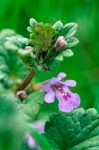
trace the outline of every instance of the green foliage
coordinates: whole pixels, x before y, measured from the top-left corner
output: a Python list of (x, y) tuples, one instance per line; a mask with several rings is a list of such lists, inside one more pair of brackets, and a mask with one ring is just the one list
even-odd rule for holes
[(14, 91), (16, 87), (14, 87), (15, 83), (16, 85), (20, 84), (21, 81), (22, 83), (22, 79), (26, 76), (28, 72), (26, 68), (22, 63), (17, 55), (16, 51), (14, 51), (11, 49), (5, 48), (5, 46), (6, 38), (13, 35), (17, 35), (16, 34), (13, 30), (3, 30), (2, 32), (1, 30), (0, 39), (0, 43), (1, 41), (0, 48), (0, 83), (6, 88), (11, 88), (13, 85), (13, 89)]
[[(18, 54), (23, 63), (30, 68), (34, 68), (35, 72), (38, 72), (42, 70), (46, 70), (45, 67), (46, 66), (50, 71), (50, 65), (55, 58), (58, 60), (62, 61), (64, 56), (67, 57), (71, 57), (73, 54), (72, 50), (69, 49), (79, 44), (77, 38), (73, 37), (72, 37), (75, 33), (77, 29), (77, 24), (75, 23), (69, 23), (63, 26), (62, 22), (61, 21), (57, 21), (52, 27), (50, 24), (45, 24), (41, 22), (39, 23), (33, 18), (31, 18), (30, 21), (30, 26), (27, 28), (30, 33), (30, 37), (29, 39), (21, 37), (22, 36), (13, 36), (9, 38), (6, 39), (9, 40), (5, 43), (5, 47), (16, 51)], [(61, 36), (63, 36), (64, 41), (59, 40), (57, 39)], [(62, 42), (68, 43), (65, 45), (67, 46), (61, 46), (65, 44), (61, 43)], [(56, 50), (57, 49), (59, 50)], [(64, 52), (66, 53), (63, 53)]]
[[(63, 22), (64, 23), (73, 21), (78, 23), (79, 27), (77, 35), (79, 37), (80, 41), (80, 46), (75, 49), (74, 48), (75, 56), (70, 58), (71, 59), (65, 58), (58, 69), (58, 72), (63, 71), (71, 75), (71, 78), (75, 79), (77, 82), (77, 90), (81, 97), (82, 101), (81, 100), (81, 105), (85, 108), (89, 108), (94, 106), (98, 111), (99, 112), (99, 76), (99, 58), (98, 60), (99, 54), (99, 42), (98, 38), (99, 30), (98, 28), (99, 24), (98, 14), (99, 8), (99, 4), (98, 0), (94, 1), (86, 0), (87, 1), (71, 0), (62, 0), (58, 2), (50, 0), (46, 1), (44, 0), (40, 1), (30, 0), (21, 1), (5, 0), (1, 0), (0, 3), (0, 23), (1, 21), (0, 28), (6, 28), (6, 27), (15, 29), (17, 32), (27, 37), (26, 35), (28, 35), (26, 31), (26, 28), (28, 24), (27, 21), (31, 16), (36, 18), (36, 19), (40, 21), (49, 22), (53, 24), (56, 20), (63, 20), (57, 22), (59, 23), (55, 25), (57, 29), (57, 31), (62, 31), (63, 26)], [(15, 80), (12, 76), (11, 77), (9, 72), (10, 72), (9, 68), (7, 69), (8, 64), (8, 60), (4, 68), (5, 61), (1, 59), (4, 57), (7, 58), (11, 58), (5, 54), (1, 52), (2, 47), (0, 46), (0, 62), (2, 61), (2, 64), (0, 63), (0, 72), (1, 70), (0, 77), (0, 82), (3, 85), (0, 84), (0, 94), (5, 93), (4, 90), (3, 86), (7, 88), (8, 87), (12, 87), (12, 86), (16, 79)], [(44, 72), (39, 75), (39, 80), (44, 80), (50, 78), (52, 77), (50, 76), (56, 76), (57, 70), (56, 73), (54, 67), (52, 67), (53, 73), (47, 73), (46, 71), (46, 77)], [(26, 70), (22, 71), (18, 71), (19, 66), (17, 66), (14, 72), (14, 76), (23, 79), (27, 73), (27, 71)], [(63, 55), (67, 54), (66, 55), (66, 57), (74, 54), (73, 53), (72, 51), (68, 51), (68, 54), (67, 50), (62, 52), (58, 59), (63, 60), (62, 54)], [(51, 108), (46, 105), (46, 109), (50, 112), (54, 109), (56, 105), (54, 103)], [(16, 61), (12, 61), (10, 62), (14, 62), (9, 65), (14, 67), (14, 63), (15, 65), (17, 61), (17, 59), (15, 59)], [(36, 21), (32, 19), (31, 22), (31, 27), (32, 25), (37, 23)], [(16, 32), (10, 30), (12, 33), (11, 37), (12, 35), (16, 36)], [(22, 51), (22, 56), (21, 60), (24, 58), (25, 54), (24, 55), (22, 50), (19, 54), (20, 55)], [(5, 39), (3, 41), (0, 37), (0, 45), (1, 45)], [(94, 148), (90, 147), (92, 148), (88, 148), (88, 150), (93, 150)], [(43, 107), (44, 115), (45, 113), (45, 107)], [(7, 89), (6, 94), (7, 95), (9, 91)], [(98, 147), (94, 149), (97, 150), (99, 149)], [(11, 69), (11, 72), (13, 72), (13, 69)], [(25, 61), (26, 65), (28, 64)], [(1, 34), (0, 32), (0, 36), (1, 38)], [(12, 59), (12, 55), (11, 53), (11, 57)], [(22, 76), (21, 78), (21, 74), (23, 74)], [(7, 75), (7, 80), (6, 78)], [(13, 58), (14, 59), (14, 55)]]
[(9, 49), (10, 48), (12, 50), (18, 50), (18, 47), (20, 49), (24, 49), (28, 44), (28, 39), (23, 37), (20, 35), (15, 34), (17, 35), (15, 36), (6, 37), (7, 42), (6, 40), (5, 45), (5, 47)]
[(98, 115), (96, 110), (94, 109), (89, 109), (85, 111), (84, 109), (80, 108), (79, 108), (70, 113), (59, 113), (55, 114), (50, 117), (50, 121), (46, 123), (45, 130), (46, 134), (45, 134), (50, 143), (52, 147), (52, 149), (61, 150), (84, 150), (82, 149), (89, 150), (94, 150), (99, 149), (99, 115)]
[[(62, 62), (58, 70), (59, 71), (63, 71), (72, 76), (70, 77), (74, 79), (78, 82), (77, 90), (81, 96), (82, 100), (82, 101), (81, 105), (85, 108), (93, 107), (93, 103), (99, 99), (99, 93), (96, 85), (96, 90), (95, 94), (92, 88), (97, 84), (95, 83), (99, 84), (99, 52), (99, 42), (98, 38), (99, 32), (98, 28), (99, 24), (98, 14), (99, 10), (99, 1), (97, 0), (85, 0), (81, 1), (77, 0), (62, 0), (58, 2), (55, 0), (44, 0), (40, 1), (32, 0), (24, 0), (19, 1), (15, 0), (16, 1), (10, 0), (1, 0), (0, 3), (0, 29), (6, 28), (6, 27), (15, 29), (18, 33), (25, 36), (26, 37), (28, 37), (28, 32), (27, 34), (26, 28), (28, 25), (28, 19), (31, 17), (35, 17), (36, 20), (45, 22), (49, 22), (52, 24), (58, 20), (60, 20), (60, 18), (63, 23), (67, 23), (72, 21), (77, 23), (79, 25), (77, 35), (77, 37), (79, 37), (80, 42), (79, 46), (75, 47), (73, 51), (75, 53), (75, 57), (68, 58), (64, 58), (64, 62)], [(46, 72), (46, 78), (51, 77), (56, 75), (55, 72), (54, 73), (50, 73), (50, 77)], [(42, 73), (40, 78), (44, 78), (43, 77)], [(97, 107), (99, 107), (98, 104)], [(11, 12), (10, 14), (8, 13)]]
[(66, 39), (72, 36), (76, 33), (77, 29), (77, 26), (79, 26), (75, 23), (70, 23), (66, 24), (63, 28), (62, 34), (66, 37)]
[(48, 142), (45, 137), (37, 132), (37, 131), (30, 127), (28, 130), (28, 131), (35, 139), (38, 143), (41, 149), (44, 150), (50, 150), (50, 146)]
[(49, 47), (53, 46), (52, 45), (53, 40), (52, 40), (54, 36), (54, 31), (52, 27), (50, 27), (52, 26), (48, 24), (38, 23), (35, 25), (34, 31), (33, 29), (33, 33), (31, 33), (30, 39), (31, 45), (32, 43), (35, 50), (35, 51), (39, 52), (37, 51), (44, 52), (45, 52), (49, 50)]
[[(26, 125), (23, 118), (24, 118), (23, 115), (22, 111), (18, 109), (17, 100), (14, 96), (15, 95), (10, 94), (6, 93), (6, 90), (4, 93), (5, 95), (0, 95), (0, 150), (20, 150), (20, 147), (23, 141), (23, 139), (25, 131)], [(5, 96), (6, 94), (8, 95), (6, 96)]]
[(71, 48), (75, 47), (79, 42), (77, 38), (73, 37), (72, 36), (76, 33), (77, 29), (77, 24), (75, 23), (70, 23), (63, 25), (61, 21), (57, 21), (53, 26), (53, 27), (56, 31), (56, 37), (63, 36), (64, 36), (67, 43), (67, 47), (62, 50), (63, 52), (60, 51), (60, 54), (59, 52), (55, 59), (60, 61), (64, 61), (63, 60), (64, 55), (65, 57), (69, 57), (73, 56), (73, 52), (72, 52)]
[(41, 24), (37, 24), (36, 28), (35, 26), (34, 34), (32, 34), (31, 39), (31, 43), (33, 43), (35, 49), (38, 51), (44, 52), (48, 50), (52, 43), (53, 34), (53, 30), (50, 25), (46, 24), (45, 25)]
[[(96, 85), (97, 84), (99, 84), (99, 49), (99, 42), (98, 38), (99, 32), (98, 26), (99, 28), (99, 21), (98, 17), (99, 7), (99, 1), (97, 0), (85, 0), (81, 1), (77, 0), (62, 0), (58, 2), (55, 0), (44, 0), (40, 1), (32, 0), (14, 0), (16, 1), (10, 0), (1, 0), (0, 3), (0, 29), (7, 28), (11, 28), (15, 29), (18, 33), (25, 36), (26, 37), (28, 37), (28, 32), (27, 34), (26, 28), (28, 25), (28, 19), (31, 17), (35, 17), (38, 21), (49, 22), (52, 24), (57, 21), (61, 19), (63, 23), (67, 23), (72, 21), (77, 23), (79, 25), (77, 35), (78, 38), (79, 36), (80, 44), (72, 51), (75, 53), (75, 57), (68, 58), (64, 58), (64, 63), (63, 61), (58, 69), (58, 71), (63, 71), (72, 76), (70, 77), (74, 79), (78, 82), (77, 90), (79, 93), (81, 97), (82, 101), (81, 105), (85, 108), (93, 107), (95, 102), (96, 101), (97, 101), (96, 108), (99, 109), (98, 103), (99, 97), (99, 91)], [(46, 73), (46, 78), (49, 78), (56, 75), (57, 74), (57, 70), (56, 73)], [(43, 78), (43, 74), (40, 74), (42, 75), (38, 78)], [(93, 87), (95, 87), (95, 91), (94, 93)]]
[(62, 52), (62, 53), (55, 57), (57, 58), (54, 59), (61, 61), (63, 61), (64, 57), (70, 57), (74, 55), (73, 51), (70, 49), (68, 49)]
[(37, 22), (34, 18), (30, 18), (30, 25), (31, 26), (27, 27), (27, 30), (31, 33), (34, 31), (36, 24), (37, 26)]
[(33, 121), (36, 116), (38, 113), (40, 109), (40, 105), (43, 104), (44, 97), (44, 93), (37, 91), (35, 92), (34, 92), (28, 95), (28, 96), (24, 101), (20, 103), (21, 108), (26, 116), (26, 119), (29, 121)]
[(8, 50), (11, 49), (9, 50), (15, 51), (16, 55), (18, 54), (19, 57), (24, 64), (30, 68), (32, 65), (34, 61), (35, 56), (32, 52), (33, 48), (32, 50), (32, 47), (28, 46), (29, 42), (29, 40), (28, 39), (21, 36), (21, 35), (17, 35), (15, 36), (11, 36), (7, 38), (7, 40), (4, 45), (4, 48)]
[(69, 37), (71, 38), (67, 39), (68, 47), (71, 48), (75, 46), (79, 43), (78, 39), (74, 37)]

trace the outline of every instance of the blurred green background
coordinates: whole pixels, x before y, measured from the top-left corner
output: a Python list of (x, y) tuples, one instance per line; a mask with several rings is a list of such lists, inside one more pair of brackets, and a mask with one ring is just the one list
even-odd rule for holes
[(52, 24), (52, 25), (58, 20), (60, 20), (65, 24), (69, 22), (74, 22), (78, 23), (78, 31), (76, 35), (80, 42), (78, 46), (73, 50), (75, 55), (73, 57), (69, 58), (65, 58), (63, 62), (62, 62), (57, 70), (51, 73), (41, 73), (38, 77), (39, 80), (42, 81), (51, 77), (57, 75), (58, 72), (63, 71), (67, 73), (67, 79), (73, 79), (77, 81), (77, 87), (72, 90), (80, 94), (81, 100), (81, 106), (85, 108), (94, 107), (99, 111), (99, 41), (98, 43), (99, 37), (98, 39), (99, 31), (99, 0), (0, 0), (0, 30), (6, 28), (10, 28), (16, 30), (16, 32), (25, 36), (26, 38), (29, 35), (26, 29), (29, 24), (29, 20), (30, 18), (34, 18), (39, 22), (47, 22)]

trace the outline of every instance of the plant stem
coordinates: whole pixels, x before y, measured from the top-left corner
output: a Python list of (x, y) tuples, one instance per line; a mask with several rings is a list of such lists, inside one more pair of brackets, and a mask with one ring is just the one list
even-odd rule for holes
[(50, 61), (50, 58), (51, 60), (54, 54), (54, 48), (44, 59), (42, 63), (42, 64), (47, 63)]
[(25, 89), (25, 87), (29, 84), (33, 77), (34, 77), (35, 73), (34, 69), (32, 68), (30, 72), (26, 78), (17, 90), (17, 92)]

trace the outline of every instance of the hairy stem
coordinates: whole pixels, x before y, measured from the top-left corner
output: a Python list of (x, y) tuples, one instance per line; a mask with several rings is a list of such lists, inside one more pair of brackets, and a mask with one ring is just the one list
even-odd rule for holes
[(29, 84), (33, 77), (34, 77), (35, 73), (34, 69), (32, 68), (30, 72), (26, 78), (17, 90), (17, 92), (25, 89), (25, 87)]

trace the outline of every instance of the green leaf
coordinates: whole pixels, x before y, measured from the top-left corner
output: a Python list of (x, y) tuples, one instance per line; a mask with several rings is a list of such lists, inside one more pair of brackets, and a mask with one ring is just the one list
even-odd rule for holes
[(26, 123), (24, 121), (24, 117), (22, 116), (24, 116), (21, 110), (19, 109), (18, 108), (17, 104), (17, 100), (13, 94), (9, 93), (9, 95), (5, 90), (4, 93), (0, 94), (0, 150), (18, 150), (18, 147), (20, 147), (23, 141), (24, 136), (27, 124), (26, 126)]
[(32, 28), (33, 30), (34, 28), (37, 23), (37, 22), (34, 18), (30, 18), (30, 22), (29, 20), (30, 25)]
[(6, 88), (11, 88), (13, 85), (13, 90), (17, 88), (15, 87), (20, 84), (20, 81), (21, 83), (24, 77), (25, 79), (25, 75), (26, 76), (28, 72), (26, 67), (23, 64), (17, 55), (16, 51), (12, 51), (12, 50), (7, 48), (6, 50), (5, 46), (5, 42), (7, 37), (5, 36), (11, 35), (9, 36), (13, 35), (13, 30), (3, 30), (0, 35), (0, 39), (1, 38), (3, 42), (0, 45), (0, 83)]
[(63, 28), (62, 34), (67, 38), (71, 37), (72, 36), (76, 33), (77, 29), (77, 26), (79, 26), (75, 23), (70, 23), (66, 24)]
[(45, 52), (48, 51), (50, 46), (52, 45), (54, 33), (54, 29), (51, 27), (52, 26), (48, 24), (38, 23), (35, 27), (34, 31), (31, 35), (30, 39), (30, 43), (32, 44), (36, 53), (39, 51), (41, 52)]
[(98, 115), (96, 110), (94, 109), (89, 109), (85, 111), (84, 109), (80, 108), (79, 108), (70, 113), (60, 113), (62, 112), (53, 115), (50, 117), (50, 121), (46, 123), (45, 130), (45, 134), (49, 141), (52, 147), (52, 149), (65, 150), (94, 150), (99, 149), (99, 115)]
[(50, 71), (55, 72), (56, 71), (58, 66), (59, 66), (60, 62), (58, 61), (56, 60), (58, 59), (55, 59), (49, 63), (48, 66), (50, 67)]
[(32, 51), (20, 49), (18, 49), (17, 52), (19, 56), (23, 63), (27, 66), (32, 67), (32, 66), (34, 63), (35, 56), (32, 52)]
[(74, 37), (71, 37), (67, 39), (68, 47), (71, 48), (75, 46), (79, 43), (79, 40), (78, 39)]
[(63, 61), (63, 58), (62, 53), (60, 54), (59, 55), (54, 58), (59, 61)]
[(27, 31), (31, 33), (34, 31), (35, 27), (35, 26), (37, 23), (37, 22), (34, 18), (30, 18), (29, 22), (30, 26), (27, 27)]
[(62, 53), (63, 56), (66, 57), (70, 57), (74, 55), (73, 51), (70, 49), (66, 49), (68, 50), (64, 50)]
[(13, 37), (8, 37), (6, 43), (5, 41), (4, 46), (9, 52), (9, 50), (16, 51), (19, 57), (23, 63), (24, 64), (29, 68), (29, 69), (33, 67), (35, 70), (37, 72), (41, 70), (41, 68), (37, 63), (35, 60), (36, 60), (36, 57), (33, 51), (34, 49), (33, 47), (28, 45), (29, 44), (29, 40), (26, 38), (24, 38), (20, 36), (11, 36)]
[(27, 74), (27, 70), (18, 57), (15, 51), (8, 51), (4, 52), (5, 50), (4, 51), (3, 49), (2, 54), (0, 57), (0, 82), (5, 86), (3, 87), (9, 88), (13, 86), (15, 83), (16, 85), (19, 84), (21, 81), (22, 83), (23, 77), (24, 79)]
[(31, 121), (33, 121), (34, 118), (38, 113), (40, 109), (40, 105), (43, 104), (44, 98), (44, 93), (42, 92), (36, 91), (28, 95), (27, 99), (24, 100), (21, 104), (21, 108), (25, 114), (25, 115), (29, 117), (29, 118), (26, 117), (26, 119), (29, 119)]
[(10, 29), (5, 29), (1, 31), (0, 34), (0, 44), (3, 44), (4, 43), (6, 38), (12, 36), (16, 35), (16, 32), (14, 30)]
[(63, 27), (63, 23), (61, 21), (57, 21), (53, 26), (53, 27), (55, 30), (60, 32), (61, 30), (62, 32)]
[(59, 61), (63, 61), (64, 57), (70, 57), (74, 55), (73, 51), (70, 49), (66, 49), (68, 50), (65, 50), (56, 56), (55, 59)]
[(19, 36), (15, 35), (17, 36), (12, 36), (5, 39), (8, 40), (4, 43), (4, 47), (9, 50), (9, 49), (12, 50), (16, 50), (16, 52), (19, 48), (24, 50), (24, 49), (28, 44), (28, 39), (21, 36), (22, 35)]

